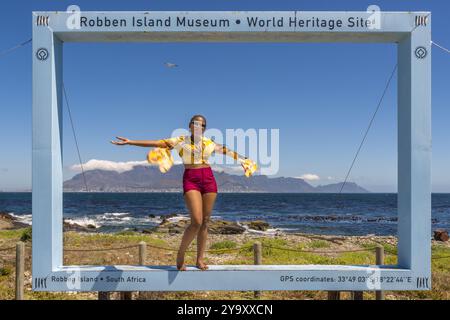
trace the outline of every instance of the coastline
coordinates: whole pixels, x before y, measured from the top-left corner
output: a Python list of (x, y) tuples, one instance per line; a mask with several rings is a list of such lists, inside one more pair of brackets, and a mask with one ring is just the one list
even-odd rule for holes
[[(113, 234), (123, 232), (135, 232), (147, 234), (155, 232), (162, 232), (178, 234), (183, 233), (190, 222), (190, 218), (188, 214), (174, 213), (159, 215), (150, 214), (144, 217), (133, 217), (129, 213), (115, 212), (109, 212), (99, 216), (93, 216), (69, 217), (63, 218), (63, 227), (64, 231), (76, 231), (81, 232)], [(209, 223), (208, 229), (210, 234), (256, 234), (264, 236), (277, 235), (309, 234), (318, 236), (319, 233), (299, 231), (294, 228), (285, 227), (278, 227), (272, 224), (263, 218), (255, 217), (249, 220), (233, 220), (225, 219), (221, 216), (212, 216)], [(5, 229), (15, 229), (19, 228), (30, 227), (32, 220), (30, 214), (24, 215), (17, 215), (12, 212), (0, 211), (0, 230)], [(333, 223), (343, 220), (343, 218), (334, 215), (326, 216), (314, 216), (306, 215), (302, 217), (306, 221)], [(352, 234), (332, 233), (320, 233), (320, 235), (336, 237), (341, 236), (374, 236), (378, 234), (367, 232), (363, 234), (359, 233)], [(370, 222), (392, 221), (396, 221), (391, 218), (376, 218), (370, 218)], [(346, 216), (344, 221), (349, 222), (355, 222), (354, 218)], [(394, 237), (394, 235), (387, 234), (378, 236)]]
[[(272, 234), (264, 234), (253, 232), (243, 232), (234, 234), (209, 233), (205, 255), (205, 263), (211, 265), (232, 264), (254, 264), (253, 245), (256, 241), (262, 243), (262, 264), (315, 264), (366, 265), (375, 264), (375, 246), (383, 246), (385, 253), (385, 264), (397, 264), (396, 254), (397, 238), (393, 236), (341, 236), (277, 232)], [(108, 233), (74, 230), (64, 230), (64, 264), (81, 265), (115, 265), (119, 264), (136, 265), (139, 257), (138, 244), (143, 241), (148, 245), (145, 264), (150, 265), (175, 265), (177, 250), (182, 238), (181, 232), (169, 232), (163, 229), (146, 233), (130, 230), (125, 230), (114, 233)], [(433, 258), (432, 262), (433, 278), (431, 291), (398, 291), (386, 292), (386, 299), (392, 300), (405, 299), (450, 299), (450, 243), (432, 240)], [(10, 224), (8, 228), (0, 229), (0, 248), (13, 248), (19, 240), (25, 241), (26, 250), (25, 275), (25, 299), (86, 299), (93, 300), (97, 299), (97, 292), (82, 292), (48, 293), (31, 291), (31, 228)], [(253, 300), (253, 291), (182, 291), (180, 292), (145, 292), (139, 295), (134, 292), (134, 299), (222, 299)], [(0, 252), (0, 299), (14, 299), (14, 276), (15, 249)], [(319, 300), (326, 299), (326, 291), (263, 291), (261, 299), (308, 299)], [(196, 238), (189, 247), (185, 259), (186, 265), (195, 266), (196, 252)], [(374, 292), (365, 292), (365, 299), (375, 299)], [(114, 293), (112, 299), (119, 299), (118, 294)]]

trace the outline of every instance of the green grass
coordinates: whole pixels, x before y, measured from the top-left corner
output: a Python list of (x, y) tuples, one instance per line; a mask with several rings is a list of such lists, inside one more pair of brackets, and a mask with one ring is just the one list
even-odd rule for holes
[(389, 254), (393, 255), (397, 255), (397, 247), (387, 243), (381, 241), (377, 241), (379, 242), (365, 243), (361, 244), (362, 247), (375, 250), (375, 246), (376, 248), (379, 244), (380, 245), (384, 248), (385, 255), (389, 255)]
[[(259, 237), (243, 243), (231, 240), (218, 241), (211, 244), (210, 249), (214, 250), (242, 248), (238, 250), (224, 251), (232, 254), (228, 256), (221, 256), (221, 252), (210, 252), (205, 255), (207, 263), (212, 264), (214, 258), (219, 258), (221, 264), (253, 264), (253, 244), (257, 241), (262, 242), (262, 263), (275, 265), (298, 264), (326, 264), (357, 265), (375, 264), (375, 252), (374, 248), (378, 243), (362, 243), (354, 247), (373, 250), (339, 253), (340, 247), (326, 240), (303, 241), (295, 243), (276, 237), (265, 238)], [(132, 232), (125, 232), (118, 234), (108, 234), (64, 232), (64, 247), (69, 248), (90, 249), (123, 247), (137, 244), (143, 240), (149, 245), (147, 260), (148, 265), (165, 265), (174, 263), (176, 252), (170, 252), (150, 247), (152, 245), (174, 249), (178, 248), (181, 237), (173, 238), (177, 240), (164, 240), (157, 237), (159, 233), (147, 234)], [(450, 299), (450, 259), (432, 259), (432, 291), (398, 291), (386, 292), (387, 299)], [(102, 265), (117, 264), (135, 264), (138, 258), (137, 249), (95, 252), (65, 252), (65, 260), (71, 263)], [(253, 299), (253, 292), (231, 291), (195, 291), (191, 292), (163, 292), (149, 293), (149, 295), (163, 299)], [(14, 299), (14, 264), (13, 254), (9, 253), (4, 255), (4, 261), (0, 260), (0, 299)], [(326, 292), (320, 291), (262, 291), (262, 299), (326, 299)], [(25, 294), (26, 299), (52, 300), (57, 299), (96, 299), (95, 293), (84, 293), (72, 294), (60, 292), (53, 293), (39, 292), (30, 292), (27, 287)], [(28, 229), (0, 231), (1, 248), (13, 246)], [(437, 244), (432, 245), (432, 258), (445, 257), (450, 255), (450, 249), (447, 244)], [(379, 240), (385, 249), (385, 264), (397, 264), (397, 258), (389, 252), (396, 252), (396, 247)], [(299, 250), (314, 250), (331, 252), (327, 254), (282, 250), (277, 248), (291, 248)], [(190, 257), (189, 264), (195, 261), (196, 252), (190, 252), (185, 257)], [(364, 294), (365, 299), (374, 299), (373, 293), (369, 292)], [(31, 261), (26, 259), (26, 270), (30, 273)], [(189, 249), (195, 251), (195, 239)]]
[(136, 232), (131, 230), (124, 230), (117, 232), (116, 235), (121, 236), (132, 236), (136, 234)]
[(137, 244), (142, 241), (149, 244), (163, 246), (168, 246), (167, 241), (136, 232), (131, 231), (115, 234), (109, 234), (85, 233), (85, 234), (74, 232), (65, 232), (64, 236), (67, 241), (65, 242), (73, 246), (79, 246), (88, 243), (95, 245), (103, 245), (106, 247), (111, 246), (125, 246), (134, 244), (138, 245)]
[(375, 256), (373, 252), (369, 252), (363, 251), (361, 252), (348, 252), (340, 253), (339, 256), (333, 260), (337, 263), (335, 264), (346, 265), (368, 265), (375, 264)]
[(20, 228), (22, 229), (8, 230), (1, 230), (0, 233), (0, 239), (8, 240), (15, 239), (19, 240), (22, 234), (27, 228)]
[[(442, 246), (437, 245), (433, 245), (435, 246), (432, 246), (432, 265), (433, 271), (446, 273), (450, 273), (450, 258), (443, 258), (449, 256), (450, 256), (450, 248)], [(441, 259), (436, 259), (439, 258)]]
[(225, 250), (223, 251), (219, 251), (213, 253), (215, 254), (221, 254), (231, 252), (226, 250), (227, 249), (233, 249), (237, 247), (237, 243), (233, 241), (227, 240), (223, 240), (225, 241), (221, 241), (213, 243), (210, 247), (211, 250)]
[(0, 267), (0, 277), (7, 276), (11, 274), (12, 273), (12, 269), (8, 267)]
[(318, 248), (316, 249), (323, 248), (328, 248), (332, 245), (327, 241), (323, 240), (315, 240), (308, 244), (309, 249), (310, 248)]
[(31, 241), (32, 239), (32, 229), (33, 228), (29, 227), (22, 231), (20, 238), (20, 241), (27, 242)]

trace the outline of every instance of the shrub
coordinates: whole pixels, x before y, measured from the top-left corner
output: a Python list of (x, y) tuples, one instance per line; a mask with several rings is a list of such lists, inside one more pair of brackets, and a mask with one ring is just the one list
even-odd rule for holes
[(236, 248), (237, 245), (236, 242), (228, 240), (224, 240), (224, 241), (217, 242), (213, 244), (212, 244), (210, 248), (213, 250), (223, 249), (227, 249)]
[(10, 268), (4, 267), (0, 267), (0, 276), (7, 276), (11, 274), (12, 270)]
[(310, 248), (328, 248), (330, 247), (330, 243), (326, 241), (322, 240), (314, 240), (316, 241), (312, 241), (309, 245)]
[(26, 228), (22, 233), (20, 239), (20, 241), (27, 242), (32, 240), (32, 228), (30, 227), (28, 228)]

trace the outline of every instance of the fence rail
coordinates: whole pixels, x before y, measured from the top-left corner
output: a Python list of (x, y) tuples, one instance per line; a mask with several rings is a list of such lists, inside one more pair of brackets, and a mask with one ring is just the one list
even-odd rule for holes
[[(273, 249), (303, 253), (330, 254), (334, 254), (356, 252), (368, 252), (376, 250), (379, 247), (377, 246), (359, 249), (337, 250), (310, 250), (300, 249), (289, 247), (280, 247), (262, 243), (260, 246)], [(68, 248), (63, 249), (66, 252), (97, 252), (116, 251), (135, 248), (139, 248), (140, 244), (127, 246), (119, 247), (113, 247), (90, 249)], [(248, 249), (253, 248), (253, 245), (247, 245), (234, 248), (212, 249), (206, 250), (203, 252), (211, 252), (236, 251)], [(152, 245), (146, 243), (146, 247), (148, 247), (168, 251), (179, 251), (175, 248), (164, 247)], [(16, 249), (16, 245), (12, 247), (0, 248), (0, 252), (13, 250)], [(435, 256), (431, 259), (445, 259), (450, 258), (450, 254), (446, 256)], [(388, 249), (384, 248), (384, 251), (392, 255), (397, 255), (397, 253)], [(196, 250), (186, 250), (186, 252), (196, 252)], [(26, 249), (31, 249), (31, 246), (25, 246)]]
[(6, 248), (0, 248), (0, 252), (5, 251), (7, 251), (15, 249), (17, 247), (8, 247)]
[[(318, 250), (287, 247), (276, 246), (257, 241), (251, 245), (245, 245), (233, 248), (213, 249), (205, 250), (205, 252), (214, 253), (232, 251), (249, 250), (253, 247), (254, 265), (262, 265), (263, 248), (267, 248), (300, 253), (327, 254), (337, 254), (351, 252), (375, 252), (376, 265), (384, 265), (385, 253), (396, 255), (396, 252), (388, 249), (380, 243), (375, 246), (359, 249), (337, 250)], [(16, 246), (0, 248), (0, 252), (16, 250), (15, 293), (16, 300), (20, 300), (24, 299), (24, 279), (25, 249), (31, 248), (31, 245), (27, 245), (23, 242), (18, 242)], [(116, 251), (130, 249), (139, 249), (139, 265), (145, 265), (147, 251), (147, 247), (168, 251), (177, 251), (179, 249), (149, 244), (143, 241), (135, 245), (92, 249), (70, 248), (63, 249), (67, 252), (97, 252)], [(328, 291), (328, 300), (339, 300), (341, 297), (341, 291)], [(355, 291), (350, 293), (353, 300), (363, 300), (363, 291)], [(109, 300), (111, 297), (111, 292), (98, 292), (98, 300)], [(120, 297), (123, 301), (132, 299), (132, 292), (120, 292)], [(376, 300), (384, 300), (384, 291), (375, 291)], [(444, 256), (439, 255), (432, 257), (432, 260), (449, 259), (450, 255)], [(261, 298), (261, 291), (254, 291), (255, 298)], [(186, 252), (196, 252), (196, 250), (186, 250)], [(143, 294), (139, 291), (138, 295)]]

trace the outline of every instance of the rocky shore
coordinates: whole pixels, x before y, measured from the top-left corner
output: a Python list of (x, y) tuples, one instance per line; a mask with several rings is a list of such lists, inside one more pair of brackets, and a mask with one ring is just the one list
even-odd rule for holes
[[(279, 232), (279, 230), (271, 228), (267, 222), (260, 220), (241, 222), (240, 223), (218, 219), (211, 219), (209, 223), (209, 227), (208, 229), (210, 234), (242, 234), (246, 232), (253, 232), (273, 230), (274, 233)], [(183, 233), (185, 229), (190, 223), (190, 219), (186, 218), (182, 219), (170, 220), (177, 215), (171, 215), (164, 218), (160, 224), (154, 228), (141, 230), (144, 233), (154, 233), (152, 232), (175, 234)]]
[[(284, 232), (272, 226), (264, 220), (243, 221), (241, 222), (229, 221), (212, 217), (209, 223), (208, 231), (210, 235), (239, 235), (272, 236), (288, 236), (294, 234)], [(149, 228), (140, 228), (127, 229), (123, 230), (146, 234), (158, 234), (177, 235), (182, 234), (191, 221), (188, 217), (175, 214), (170, 214), (163, 217), (159, 225)], [(29, 225), (20, 221), (18, 218), (4, 211), (0, 211), (0, 230), (14, 230), (29, 227)], [(64, 231), (72, 231), (84, 233), (99, 233), (98, 226), (89, 224), (85, 225), (78, 224), (70, 219), (64, 219)], [(440, 242), (448, 242), (449, 238), (448, 231), (442, 229), (438, 229), (433, 231), (433, 240)], [(346, 239), (353, 236), (341, 236), (309, 235), (311, 237), (316, 237), (329, 240), (337, 239), (338, 244), (340, 239)], [(394, 244), (396, 237), (386, 235), (385, 239)], [(377, 236), (371, 235), (367, 235), (359, 238), (371, 238)], [(155, 215), (149, 215), (149, 218), (155, 218)], [(358, 238), (356, 235), (352, 238)], [(306, 234), (301, 236), (307, 236)]]
[[(205, 257), (205, 262), (210, 265), (254, 264), (253, 250), (248, 250), (257, 241), (263, 244), (263, 263), (274, 265), (312, 265), (366, 265), (375, 263), (375, 246), (382, 245), (385, 251), (385, 264), (393, 265), (397, 264), (397, 237), (372, 235), (352, 236), (319, 235), (283, 232), (260, 220), (236, 223), (213, 218), (210, 224)], [(99, 228), (94, 225), (77, 225), (72, 219), (64, 222), (64, 247), (71, 250), (64, 250), (64, 263), (70, 265), (135, 265), (139, 259), (138, 244), (144, 242), (151, 246), (146, 257), (146, 265), (174, 265), (182, 233), (190, 221), (187, 217), (173, 214), (165, 217), (158, 225), (150, 229), (130, 229), (114, 233), (99, 232)], [(441, 240), (433, 239), (432, 246), (433, 291), (424, 292), (386, 292), (386, 299), (449, 299), (450, 273), (448, 259), (450, 252), (450, 242), (445, 240), (448, 235), (443, 229), (436, 234)], [(32, 247), (31, 228), (17, 217), (0, 211), (0, 248), (13, 248), (18, 241), (25, 241), (27, 249)], [(135, 296), (140, 299), (178, 299), (182, 298), (197, 299), (252, 299), (254, 293), (220, 291), (198, 292), (193, 291), (182, 293), (147, 293), (143, 296)], [(96, 293), (44, 293), (31, 291), (31, 250), (27, 250), (25, 270), (26, 299), (97, 299)], [(14, 288), (14, 274), (15, 250), (0, 251), (0, 288)], [(263, 292), (265, 299), (326, 299), (326, 292), (283, 292), (281, 296), (278, 292)], [(186, 264), (195, 266), (196, 250), (195, 238), (186, 255)], [(14, 289), (0, 289), (0, 299), (14, 299)], [(365, 298), (374, 299), (373, 293), (365, 293)], [(159, 217), (150, 217), (158, 221)]]
[[(282, 232), (277, 229), (271, 227), (267, 222), (260, 220), (241, 222), (235, 222), (212, 218), (209, 223), (209, 233), (214, 234), (242, 234), (248, 232), (261, 232), (272, 231), (275, 233)], [(169, 214), (162, 219), (162, 221), (159, 225), (152, 228), (142, 229), (133, 229), (130, 231), (141, 232), (147, 234), (156, 232), (161, 233), (176, 234), (183, 233), (185, 229), (190, 223), (190, 219), (176, 214)], [(0, 230), (11, 230), (29, 227), (29, 225), (20, 221), (18, 218), (6, 212), (0, 212)], [(64, 219), (64, 231), (91, 232), (97, 232), (98, 230), (97, 226), (88, 224), (84, 225), (78, 224), (68, 219)]]
[[(22, 222), (18, 219), (10, 214), (6, 212), (0, 212), (0, 230), (14, 230), (23, 228), (30, 227), (30, 225)], [(95, 232), (97, 228), (93, 225), (84, 226), (74, 223), (69, 222), (65, 220), (64, 223), (64, 231), (68, 231), (89, 232)]]
[(8, 213), (0, 211), (0, 230), (10, 230), (24, 228), (30, 226), (27, 224), (23, 223), (19, 221), (14, 217)]

